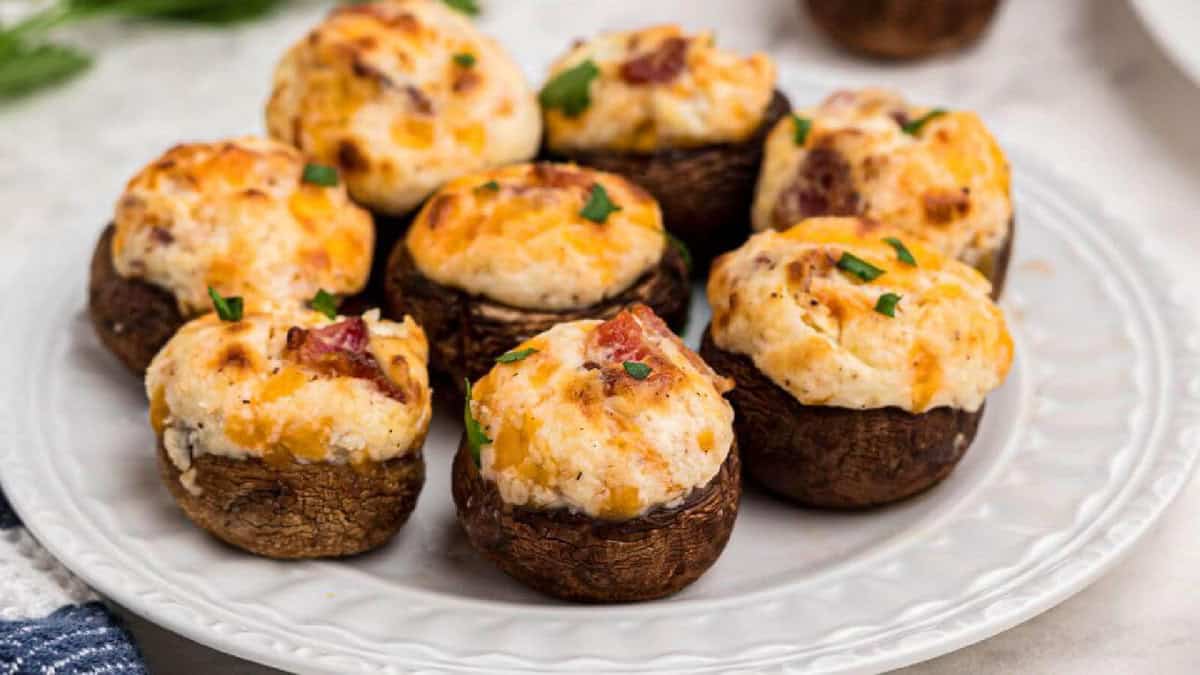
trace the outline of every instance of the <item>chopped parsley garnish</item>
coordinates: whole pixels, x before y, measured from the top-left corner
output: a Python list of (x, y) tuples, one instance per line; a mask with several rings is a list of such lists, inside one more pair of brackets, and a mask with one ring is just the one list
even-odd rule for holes
[(244, 307), (243, 298), (239, 296), (225, 297), (221, 296), (220, 293), (210, 286), (208, 292), (220, 320), (234, 322), (239, 321), (243, 318)]
[(872, 281), (885, 273), (885, 270), (878, 268), (848, 252), (843, 252), (836, 265), (840, 269), (857, 277), (866, 282)]
[(471, 16), (475, 16), (480, 13), (480, 9), (476, 0), (442, 0), (446, 5), (458, 11)]
[(475, 189), (481, 191), (499, 192), (500, 186), (498, 182), (494, 180), (491, 180), (476, 187)]
[(483, 445), (492, 443), (492, 439), (488, 437), (482, 426), (473, 416), (470, 405), (472, 398), (472, 386), (469, 379), (465, 378), (466, 387), (464, 416), (468, 445), (474, 462), (477, 467), (481, 466), (480, 450)]
[(592, 187), (588, 200), (579, 215), (594, 222), (603, 224), (611, 213), (622, 209), (610, 200), (604, 187), (596, 182)]
[(874, 310), (879, 313), (891, 317), (895, 318), (895, 308), (902, 297), (894, 293), (888, 292), (879, 297), (875, 305)]
[(910, 266), (917, 266), (916, 260), (901, 240), (895, 237), (887, 237), (882, 240), (891, 246), (896, 252), (898, 260)]
[(793, 114), (792, 117), (794, 141), (797, 146), (804, 146), (807, 138), (812, 126), (812, 121), (808, 118)]
[(539, 94), (539, 102), (545, 108), (557, 108), (569, 117), (576, 117), (590, 106), (590, 84), (599, 74), (599, 69), (593, 61), (589, 59), (578, 65), (562, 72), (547, 83)]
[(470, 68), (474, 66), (476, 62), (476, 57), (470, 53), (458, 53), (453, 56), (454, 63), (459, 66), (465, 68)]
[(320, 288), (309, 304), (311, 308), (325, 315), (330, 319), (336, 319), (338, 310), (338, 303), (336, 297), (323, 289)]
[(691, 252), (685, 243), (677, 237), (664, 229), (663, 232), (669, 243), (676, 248), (683, 259), (687, 270), (691, 272), (693, 265), (693, 260)]
[(919, 133), (923, 126), (931, 120), (947, 113), (946, 110), (938, 108), (932, 110), (921, 117), (902, 125), (902, 131), (907, 134), (915, 136)]
[(302, 182), (329, 187), (338, 185), (339, 180), (337, 168), (325, 165), (313, 163), (309, 163), (304, 166), (302, 177)]
[(521, 361), (533, 354), (539, 351), (535, 348), (527, 348), (518, 350), (510, 351), (496, 358), (495, 362), (505, 364)]
[(626, 373), (637, 380), (645, 380), (651, 374), (652, 369), (644, 363), (633, 361), (624, 361), (622, 365)]

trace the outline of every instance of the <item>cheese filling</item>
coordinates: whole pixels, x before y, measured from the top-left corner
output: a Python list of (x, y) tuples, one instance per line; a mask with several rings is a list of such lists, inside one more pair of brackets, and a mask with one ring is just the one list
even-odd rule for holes
[(620, 176), (565, 164), (536, 163), (509, 166), (456, 179), (437, 192), (421, 211), (407, 233), (406, 244), (420, 272), (436, 282), (506, 304), (527, 309), (554, 310), (587, 307), (626, 290), (660, 262), (667, 245), (660, 209), (653, 197)]
[(210, 286), (225, 296), (244, 296), (251, 307), (273, 303), (295, 307), (322, 289), (334, 294), (354, 294), (367, 283), (375, 234), (370, 214), (350, 202), (343, 185), (323, 186), (301, 181), (306, 161), (294, 148), (264, 139), (245, 137), (226, 141), (177, 145), (138, 173), (129, 182), (116, 207), (112, 251), (114, 267), (121, 276), (140, 279), (172, 292), (184, 317), (211, 311)]
[(754, 229), (786, 229), (806, 217), (862, 215), (898, 228), (911, 237), (919, 237), (944, 254), (983, 268), (1009, 235), (1013, 211), (1010, 194), (1010, 170), (1004, 154), (976, 114), (965, 111), (936, 112), (932, 108), (910, 105), (897, 95), (882, 89), (836, 92), (819, 106), (794, 113), (809, 126), (800, 144), (794, 117), (783, 118), (769, 134), (752, 213)]
[(678, 25), (666, 25), (639, 30), (604, 34), (575, 46), (551, 67), (550, 80), (589, 61), (600, 71), (587, 88), (590, 104), (576, 116), (557, 108), (544, 109), (548, 146), (554, 150), (614, 150), (640, 152), (740, 141), (751, 137), (761, 124), (774, 93), (776, 69), (769, 57), (760, 53), (745, 57), (717, 48), (711, 31), (687, 36)]
[[(681, 503), (693, 490), (707, 485), (716, 475), (731, 449), (733, 410), (722, 395), (733, 384), (715, 374), (648, 309), (640, 305), (606, 322), (587, 320), (560, 324), (519, 346), (536, 350), (521, 361), (499, 364), (475, 385), (470, 409), (492, 442), (481, 447), (481, 471), (484, 478), (495, 483), (505, 503), (542, 509), (565, 508), (601, 519), (630, 519), (658, 506), (671, 507)], [(625, 367), (625, 362), (642, 364), (651, 370), (639, 380)]]
[(426, 372), (427, 344), (423, 331), (409, 317), (399, 323), (379, 319), (378, 309), (360, 317), (339, 317), (335, 322), (318, 313), (248, 314), (239, 322), (224, 322), (211, 313), (184, 325), (155, 358), (145, 376), (152, 426), (161, 438), (169, 459), (182, 472), (187, 472), (198, 455), (211, 454), (239, 459), (256, 458), (269, 463), (346, 463), (381, 462), (420, 450), (431, 417), (431, 396)]
[(270, 135), (292, 144), (327, 163), (341, 167), (354, 198), (375, 211), (398, 215), (412, 210), (437, 187), (455, 177), (489, 167), (532, 158), (541, 139), (541, 119), (535, 96), (517, 65), (497, 42), (481, 34), (466, 16), (437, 0), (384, 0), (380, 2), (343, 5), (288, 51), (276, 69), (273, 91), (265, 114)]
[[(851, 218), (813, 218), (782, 232), (768, 231), (754, 235), (744, 246), (716, 260), (708, 285), (708, 297), (714, 314), (710, 334), (719, 348), (750, 357), (758, 369), (802, 404), (864, 409), (894, 406), (917, 414), (942, 405), (976, 412), (987, 394), (1003, 382), (1011, 364), (1014, 349), (1002, 312), (989, 297), (991, 286), (979, 272), (878, 223)], [(883, 274), (867, 282), (853, 271), (865, 269), (842, 259), (849, 254)], [(899, 295), (892, 318), (876, 308), (885, 294)], [(917, 263), (906, 264), (885, 237), (898, 238)]]

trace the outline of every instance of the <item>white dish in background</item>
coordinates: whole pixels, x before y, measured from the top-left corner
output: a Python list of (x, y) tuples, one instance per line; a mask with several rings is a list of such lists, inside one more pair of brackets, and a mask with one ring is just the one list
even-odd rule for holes
[(1200, 84), (1200, 3), (1195, 0), (1130, 0), (1131, 4), (1140, 16), (1144, 25), (1175, 64), (1187, 73), (1195, 83)]

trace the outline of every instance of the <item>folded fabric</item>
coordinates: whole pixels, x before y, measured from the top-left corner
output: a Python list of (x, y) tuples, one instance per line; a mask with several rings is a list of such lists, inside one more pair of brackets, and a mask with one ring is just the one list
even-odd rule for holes
[(85, 585), (50, 556), (24, 528), (0, 491), (0, 675), (105, 673), (123, 675), (143, 674), (147, 672), (140, 653), (129, 634), (120, 623)]

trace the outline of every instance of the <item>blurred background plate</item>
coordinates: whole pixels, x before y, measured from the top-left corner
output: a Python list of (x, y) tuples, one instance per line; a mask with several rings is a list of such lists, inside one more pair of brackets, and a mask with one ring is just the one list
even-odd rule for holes
[(1200, 84), (1200, 3), (1195, 0), (1129, 0), (1149, 31), (1172, 60), (1191, 77), (1195, 83)]

